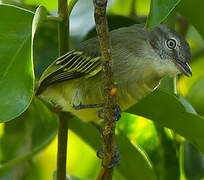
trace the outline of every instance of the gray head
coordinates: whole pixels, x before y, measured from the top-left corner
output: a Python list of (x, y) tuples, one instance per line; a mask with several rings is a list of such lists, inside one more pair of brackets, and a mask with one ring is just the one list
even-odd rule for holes
[(160, 25), (152, 29), (147, 29), (148, 40), (153, 49), (160, 58), (160, 59), (164, 61), (167, 60), (171, 60), (181, 72), (187, 76), (192, 75), (192, 72), (190, 67), (188, 64), (191, 58), (191, 56), (190, 49), (188, 44), (181, 35), (171, 28), (164, 25)]

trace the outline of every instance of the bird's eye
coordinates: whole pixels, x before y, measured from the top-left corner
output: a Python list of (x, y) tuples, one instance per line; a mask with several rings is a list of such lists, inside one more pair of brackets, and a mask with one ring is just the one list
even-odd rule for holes
[(171, 38), (171, 39), (166, 40), (166, 44), (169, 49), (175, 49), (176, 45), (177, 45), (177, 41), (176, 40)]

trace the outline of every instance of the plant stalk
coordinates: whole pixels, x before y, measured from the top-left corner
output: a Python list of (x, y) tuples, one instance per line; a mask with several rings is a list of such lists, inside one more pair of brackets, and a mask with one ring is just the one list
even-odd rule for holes
[[(66, 168), (67, 150), (67, 146), (68, 126), (68, 121), (70, 116), (69, 113), (59, 112), (59, 120), (58, 139), (58, 143), (57, 162), (57, 180), (66, 180)], [(68, 4), (67, 0), (58, 0), (58, 16), (62, 21), (59, 23), (58, 28), (58, 32), (59, 52), (59, 56), (63, 55), (64, 54), (69, 50), (69, 17), (67, 12), (68, 12)]]

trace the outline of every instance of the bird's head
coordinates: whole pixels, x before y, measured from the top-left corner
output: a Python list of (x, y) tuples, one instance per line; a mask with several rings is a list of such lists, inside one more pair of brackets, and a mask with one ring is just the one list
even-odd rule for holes
[(151, 46), (155, 53), (158, 55), (160, 62), (164, 66), (170, 66), (170, 64), (177, 70), (179, 70), (178, 73), (180, 72), (187, 76), (192, 75), (192, 71), (189, 65), (189, 64), (191, 57), (190, 48), (188, 44), (184, 38), (181, 35), (171, 28), (166, 26), (167, 25), (160, 25), (152, 29), (147, 29), (148, 39)]

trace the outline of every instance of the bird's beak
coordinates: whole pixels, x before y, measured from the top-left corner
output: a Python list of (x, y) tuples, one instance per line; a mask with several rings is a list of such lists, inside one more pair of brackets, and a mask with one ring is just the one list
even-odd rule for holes
[(188, 77), (189, 77), (189, 73), (192, 77), (192, 72), (191, 68), (187, 62), (179, 61), (181, 60), (176, 60), (176, 64), (182, 73)]

